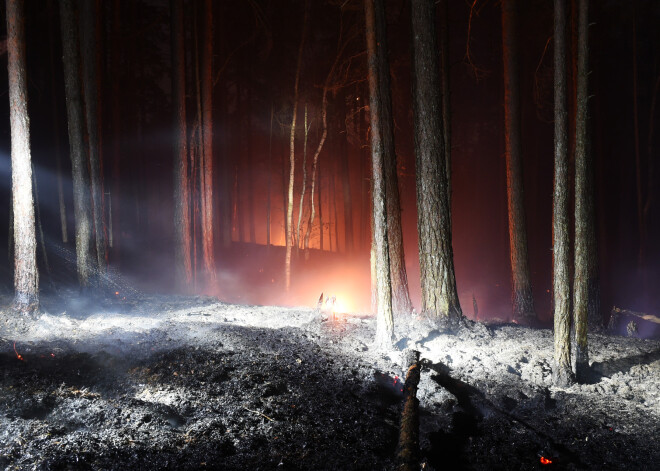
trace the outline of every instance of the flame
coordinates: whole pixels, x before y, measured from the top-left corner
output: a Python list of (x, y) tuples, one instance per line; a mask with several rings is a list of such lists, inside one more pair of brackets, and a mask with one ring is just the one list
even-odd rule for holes
[(17, 352), (16, 347), (16, 342), (14, 341), (13, 347), (16, 355), (19, 360), (21, 361), (25, 361), (23, 357)]
[(544, 457), (545, 456), (541, 456), (540, 459), (540, 463), (544, 465), (547, 465), (552, 464), (552, 460), (549, 459)]
[(337, 296), (334, 306), (333, 311), (336, 313), (349, 313), (354, 311), (352, 304), (349, 298), (345, 296)]

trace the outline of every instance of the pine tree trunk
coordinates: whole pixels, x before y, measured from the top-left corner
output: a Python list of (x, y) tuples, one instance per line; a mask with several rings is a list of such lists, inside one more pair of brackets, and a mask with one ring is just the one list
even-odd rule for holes
[(203, 13), (204, 21), (201, 61), (201, 89), (202, 111), (202, 140), (203, 144), (201, 174), (201, 183), (202, 246), (206, 288), (211, 288), (216, 281), (214, 243), (213, 218), (213, 133), (212, 110), (213, 104), (212, 100), (213, 78), (212, 74), (213, 66), (213, 0), (205, 0)]
[(33, 194), (27, 88), (24, 14), (24, 0), (6, 0), (9, 93), (10, 111), (13, 234), (14, 240), (14, 282), (15, 294), (13, 307), (19, 314), (31, 316), (35, 314), (39, 305), (39, 283), (36, 256), (35, 214)]
[(517, 4), (516, 0), (502, 0), (502, 21), (504, 80), (505, 136), (505, 147), (507, 178), (507, 195), (509, 226), (510, 255), (512, 275), (512, 299), (514, 320), (524, 323), (534, 322), (535, 316), (528, 259), (528, 249), (523, 196), (522, 166), (520, 124), (520, 95), (518, 53), (517, 22), (516, 14)]
[(579, 0), (577, 75), (576, 147), (575, 168), (575, 269), (574, 292), (574, 313), (576, 344), (576, 374), (578, 381), (584, 381), (588, 370), (588, 351), (587, 334), (590, 309), (594, 310), (592, 315), (594, 319), (599, 316), (597, 265), (594, 222), (593, 179), (593, 170), (588, 147), (587, 124), (588, 118), (588, 0)]
[(346, 124), (347, 119), (346, 98), (345, 94), (340, 94), (339, 99), (339, 114), (342, 120), (342, 127), (343, 131), (341, 136), (339, 157), (341, 176), (343, 202), (344, 220), (345, 251), (349, 254), (353, 254), (353, 241), (354, 237), (353, 230), (352, 197), (350, 183), (349, 159), (347, 145), (348, 141), (348, 130)]
[(385, 7), (383, 3), (378, 2), (375, 4), (377, 25), (376, 29), (378, 48), (378, 79), (379, 91), (382, 104), (381, 109), (380, 123), (382, 127), (384, 174), (386, 189), (386, 200), (389, 254), (390, 258), (390, 274), (392, 286), (392, 305), (394, 314), (399, 315), (412, 314), (413, 308), (409, 293), (407, 274), (405, 264), (401, 218), (401, 211), (397, 169), (397, 162), (394, 138), (390, 77), (390, 70), (387, 47), (387, 37)]
[(305, 104), (304, 109), (304, 122), (303, 120), (304, 128), (303, 155), (302, 168), (302, 186), (300, 198), (296, 234), (296, 255), (297, 257), (302, 244), (301, 233), (301, 228), (303, 212), (304, 199), (306, 191), (307, 173), (307, 145), (309, 128), (308, 127), (308, 111), (307, 104)]
[(103, 187), (101, 168), (99, 129), (99, 110), (97, 104), (99, 100), (98, 85), (98, 74), (96, 58), (98, 53), (97, 33), (95, 29), (96, 19), (100, 13), (95, 0), (88, 0), (81, 3), (82, 7), (81, 16), (81, 42), (83, 73), (83, 85), (87, 132), (90, 174), (91, 178), (92, 210), (96, 256), (96, 265), (100, 274), (106, 271), (106, 240), (104, 224)]
[(272, 180), (272, 143), (273, 131), (274, 109), (273, 103), (271, 106), (270, 122), (269, 141), (268, 159), (267, 174), (267, 196), (266, 219), (266, 242), (267, 250), (270, 250), (271, 242), (271, 202)]
[(443, 326), (453, 326), (463, 318), (456, 287), (454, 267), (447, 185), (444, 157), (441, 96), (437, 53), (438, 49), (434, 23), (435, 9), (433, 0), (412, 0), (412, 15), (413, 57), (412, 70), (413, 94), (413, 116), (416, 162), (416, 180), (421, 284), (422, 290), (422, 313), (436, 319)]
[[(452, 188), (451, 184), (452, 180), (451, 176), (452, 172), (451, 155), (451, 105), (450, 82), (449, 41), (449, 0), (440, 0), (439, 10), (441, 15), (440, 30), (440, 55), (441, 61), (440, 65), (441, 73), (442, 101), (442, 107), (445, 165), (447, 181), (448, 206), (451, 214), (452, 206)], [(450, 220), (450, 229), (451, 227), (451, 218)]]
[(67, 107), (70, 152), (73, 180), (73, 192), (78, 280), (81, 288), (89, 288), (92, 275), (92, 264), (91, 245), (92, 229), (90, 195), (90, 180), (87, 163), (85, 158), (84, 135), (84, 119), (83, 104), (79, 74), (80, 66), (80, 59), (78, 47), (79, 41), (74, 0), (60, 0), (60, 12), (64, 68), (64, 76)]
[(379, 85), (379, 74), (382, 69), (378, 60), (384, 56), (378, 49), (385, 46), (377, 40), (384, 36), (378, 30), (377, 12), (385, 9), (381, 0), (365, 0), (366, 35), (368, 68), (368, 78), (370, 97), (371, 142), (373, 191), (373, 213), (374, 253), (377, 300), (377, 312), (376, 345), (384, 348), (392, 344), (393, 336), (392, 285), (391, 285), (386, 201), (387, 195), (385, 171), (383, 132), (383, 125), (381, 119), (383, 115), (382, 89)]
[(309, 1), (306, 0), (304, 6), (304, 13), (301, 37), (298, 53), (297, 63), (295, 76), (292, 121), (290, 133), (289, 158), (289, 173), (287, 203), (286, 226), (286, 244), (285, 265), (284, 269), (285, 275), (285, 290), (289, 293), (291, 281), (291, 256), (292, 246), (294, 242), (293, 237), (293, 230), (294, 226), (293, 215), (293, 204), (295, 173), (295, 135), (297, 116), (297, 110), (299, 98), (299, 85), (303, 51), (308, 27), (309, 5)]
[(172, 93), (173, 115), (173, 122), (175, 138), (175, 152), (173, 165), (174, 193), (174, 218), (173, 222), (175, 233), (175, 279), (176, 287), (185, 291), (192, 285), (192, 278), (190, 220), (190, 193), (188, 175), (188, 158), (185, 89), (185, 59), (183, 5), (183, 0), (171, 0)]
[(554, 104), (555, 108), (554, 129), (554, 181), (553, 204), (553, 288), (554, 322), (554, 351), (553, 382), (560, 387), (572, 383), (571, 358), (570, 319), (570, 252), (568, 204), (569, 198), (568, 152), (568, 112), (567, 108), (566, 55), (567, 46), (566, 31), (566, 0), (554, 0)]
[[(113, 182), (111, 200), (112, 209), (109, 213), (109, 247), (113, 249), (113, 265), (118, 263), (121, 228), (121, 210), (122, 206), (121, 164), (122, 159), (121, 144), (123, 136), (120, 105), (119, 100), (111, 100), (112, 138), (112, 155), (113, 167), (112, 172)], [(112, 27), (111, 56), (110, 60), (113, 76), (111, 88), (111, 96), (116, 97), (120, 96), (121, 75), (120, 71), (121, 67), (120, 52), (123, 37), (121, 33), (121, 0), (115, 0), (112, 6), (113, 14)]]
[[(61, 158), (61, 146), (59, 130), (59, 115), (57, 103), (57, 93), (55, 69), (55, 50), (54, 45), (56, 40), (52, 21), (48, 22), (49, 36), (49, 53), (51, 77), (51, 104), (52, 118), (51, 123), (53, 127), (53, 151), (56, 163), (56, 178), (61, 231), (62, 243), (68, 243), (68, 231), (66, 207), (63, 188), (63, 182)], [(52, 0), (48, 0), (47, 7), (48, 11), (54, 11), (54, 6)]]

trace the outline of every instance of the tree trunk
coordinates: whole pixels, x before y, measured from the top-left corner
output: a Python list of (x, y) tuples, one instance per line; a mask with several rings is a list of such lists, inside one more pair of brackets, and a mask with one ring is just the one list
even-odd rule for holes
[(437, 41), (434, 24), (435, 8), (433, 0), (413, 0), (411, 9), (413, 46), (412, 60), (413, 116), (416, 163), (416, 182), (422, 303), (422, 313), (436, 319), (442, 326), (453, 326), (463, 318), (457, 292), (454, 268), (446, 173), (445, 169), (441, 98), (441, 88), (438, 74)]
[(575, 181), (575, 269), (574, 292), (574, 313), (576, 344), (576, 376), (579, 381), (584, 381), (588, 368), (588, 356), (587, 333), (590, 314), (594, 325), (602, 325), (599, 302), (595, 232), (593, 188), (593, 171), (591, 159), (589, 155), (587, 130), (588, 122), (588, 0), (579, 0), (578, 41), (576, 134)]
[(385, 46), (377, 40), (383, 37), (378, 31), (377, 11), (383, 11), (384, 6), (381, 0), (365, 0), (366, 33), (368, 69), (368, 78), (370, 98), (371, 142), (373, 190), (373, 230), (375, 251), (374, 255), (377, 298), (377, 313), (376, 346), (387, 347), (392, 344), (393, 336), (392, 284), (391, 286), (386, 200), (387, 196), (384, 165), (384, 157), (383, 126), (381, 120), (383, 116), (381, 90), (379, 83), (379, 73), (380, 69), (379, 60), (383, 54), (378, 49)]
[(273, 103), (271, 105), (270, 124), (268, 157), (267, 176), (267, 196), (266, 219), (266, 242), (267, 250), (270, 250), (271, 242), (271, 199), (272, 177), (271, 173), (272, 171), (272, 143), (273, 131), (274, 109)]
[(339, 157), (341, 176), (343, 202), (344, 220), (345, 251), (349, 254), (353, 254), (353, 241), (354, 237), (353, 230), (352, 197), (350, 183), (349, 159), (347, 146), (348, 138), (346, 101), (346, 96), (340, 93), (339, 98), (340, 107), (339, 114), (342, 120), (343, 135), (341, 136)]
[(294, 86), (294, 94), (292, 120), (290, 133), (289, 174), (287, 203), (286, 226), (286, 246), (285, 265), (284, 269), (285, 273), (285, 290), (289, 293), (291, 281), (291, 253), (293, 242), (293, 205), (295, 170), (295, 134), (299, 96), (299, 87), (300, 73), (302, 65), (302, 58), (308, 25), (309, 7), (309, 1), (306, 0), (304, 4), (304, 13), (301, 37), (298, 54)]
[(530, 323), (536, 319), (534, 308), (528, 259), (528, 248), (524, 209), (520, 125), (520, 95), (516, 14), (517, 6), (516, 0), (502, 0), (502, 32), (503, 40), (505, 131), (505, 146), (507, 177), (507, 194), (509, 229), (510, 255), (512, 275), (512, 289), (513, 319), (519, 322)]
[(64, 68), (64, 77), (67, 107), (70, 155), (72, 165), (74, 210), (76, 239), (77, 271), (80, 286), (85, 289), (90, 286), (92, 271), (91, 243), (92, 229), (90, 199), (90, 180), (87, 163), (85, 159), (84, 136), (84, 118), (80, 79), (79, 75), (80, 65), (78, 29), (76, 21), (75, 0), (61, 0), (60, 7), (61, 31), (62, 37)]
[[(121, 209), (122, 205), (121, 198), (122, 194), (121, 175), (121, 163), (122, 157), (121, 144), (123, 137), (120, 105), (119, 100), (111, 100), (112, 137), (113, 135), (112, 151), (113, 168), (112, 172), (113, 182), (111, 204), (112, 209), (109, 213), (109, 247), (113, 249), (112, 258), (114, 265), (118, 262), (121, 228)], [(115, 0), (112, 6), (113, 14), (112, 25), (111, 58), (113, 77), (111, 88), (111, 96), (116, 97), (120, 96), (120, 89), (122, 77), (120, 73), (121, 67), (120, 53), (123, 36), (121, 30), (121, 0)]]
[(387, 45), (386, 17), (384, 3), (376, 2), (376, 29), (378, 48), (378, 82), (380, 97), (382, 103), (380, 121), (382, 128), (384, 171), (386, 190), (386, 202), (390, 264), (390, 274), (392, 286), (392, 302), (393, 312), (397, 315), (412, 314), (413, 308), (409, 293), (403, 243), (400, 200), (398, 180), (391, 96), (390, 73)]
[(175, 233), (175, 279), (176, 287), (185, 291), (192, 285), (192, 279), (190, 221), (190, 195), (188, 175), (188, 159), (185, 91), (185, 52), (184, 39), (183, 0), (171, 0), (171, 32), (172, 64), (172, 98), (175, 141), (175, 152), (173, 165), (174, 191), (174, 218), (173, 222)]
[(29, 121), (27, 102), (26, 61), (24, 15), (24, 0), (6, 0), (9, 93), (10, 111), (12, 195), (14, 251), (14, 282), (15, 294), (13, 306), (19, 314), (33, 316), (39, 308), (39, 283), (36, 259), (35, 215), (33, 194)]
[(306, 192), (307, 172), (307, 145), (309, 128), (308, 127), (308, 111), (307, 104), (305, 104), (304, 110), (304, 133), (303, 150), (302, 173), (302, 186), (299, 204), (299, 208), (296, 235), (296, 256), (298, 256), (298, 252), (302, 245), (301, 232), (301, 228), (303, 212), (304, 198)]
[(98, 85), (98, 74), (96, 57), (99, 53), (98, 48), (96, 25), (96, 19), (100, 13), (96, 0), (86, 0), (81, 3), (82, 7), (80, 25), (83, 72), (84, 98), (87, 129), (87, 137), (89, 157), (89, 165), (91, 176), (92, 211), (96, 254), (96, 264), (100, 274), (106, 271), (106, 237), (104, 223), (103, 186), (101, 167), (99, 129), (99, 110), (97, 104), (99, 100)]
[(202, 140), (203, 144), (202, 157), (202, 164), (200, 169), (201, 179), (202, 246), (206, 288), (210, 288), (216, 281), (215, 264), (213, 219), (213, 144), (212, 99), (213, 78), (212, 74), (213, 66), (213, 0), (204, 0), (204, 22), (201, 61), (201, 90), (202, 112)]
[[(447, 181), (448, 206), (451, 214), (452, 206), (452, 189), (451, 184), (452, 180), (451, 176), (452, 172), (451, 161), (451, 106), (450, 83), (449, 41), (449, 8), (448, 6), (449, 0), (440, 0), (440, 5), (439, 10), (441, 15), (440, 30), (441, 85), (442, 89), (442, 109), (445, 165)], [(450, 229), (451, 227), (451, 218), (450, 220)]]
[[(61, 146), (59, 130), (59, 115), (57, 103), (57, 93), (55, 69), (55, 59), (56, 55), (55, 50), (56, 39), (52, 22), (48, 22), (49, 36), (49, 53), (51, 77), (51, 101), (53, 142), (53, 151), (56, 163), (56, 178), (61, 231), (62, 243), (68, 243), (68, 232), (66, 208), (63, 187), (63, 183), (61, 159)], [(48, 11), (54, 11), (53, 0), (48, 0), (47, 7)]]
[(554, 180), (553, 203), (553, 295), (554, 317), (554, 351), (553, 382), (559, 386), (566, 386), (572, 382), (570, 324), (570, 252), (568, 204), (569, 196), (568, 159), (568, 118), (567, 103), (566, 58), (567, 43), (566, 34), (566, 0), (554, 0), (554, 104), (555, 108), (554, 129)]

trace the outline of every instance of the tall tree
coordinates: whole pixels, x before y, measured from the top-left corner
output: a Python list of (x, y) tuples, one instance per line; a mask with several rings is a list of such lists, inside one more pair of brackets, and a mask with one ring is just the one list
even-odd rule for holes
[(566, 25), (566, 0), (554, 0), (554, 140), (554, 181), (553, 204), (553, 294), (554, 316), (554, 353), (553, 380), (556, 385), (564, 386), (572, 383), (570, 323), (570, 252), (568, 204), (569, 195), (568, 154), (568, 128), (566, 54), (567, 48)]
[(72, 167), (76, 249), (78, 278), (80, 286), (85, 289), (90, 286), (93, 264), (91, 249), (92, 230), (90, 196), (90, 178), (85, 157), (84, 130), (85, 123), (84, 119), (83, 102), (79, 74), (80, 68), (79, 37), (76, 19), (75, 0), (60, 0), (60, 10), (61, 30), (63, 50), (64, 76), (67, 110), (70, 156)]
[(435, 18), (435, 0), (412, 0), (411, 5), (412, 33), (412, 64), (413, 114), (416, 167), (416, 184), (422, 300), (422, 313), (437, 319), (439, 323), (450, 326), (459, 322), (463, 317), (456, 289), (448, 198), (442, 122), (442, 113), (437, 52), (437, 41), (434, 22)]
[(398, 315), (412, 313), (413, 307), (410, 299), (404, 253), (401, 217), (401, 211), (397, 169), (397, 162), (394, 137), (390, 76), (390, 70), (387, 45), (386, 13), (383, 3), (379, 2), (375, 5), (376, 20), (377, 24), (376, 29), (378, 48), (378, 79), (379, 91), (382, 105), (381, 109), (380, 123), (382, 127), (384, 174), (386, 189), (386, 202), (391, 281), (392, 285), (392, 302), (394, 313)]
[(383, 129), (381, 119), (382, 113), (382, 105), (381, 89), (379, 85), (379, 74), (382, 70), (378, 63), (381, 56), (378, 50), (385, 45), (378, 42), (379, 34), (377, 30), (376, 11), (384, 8), (382, 0), (365, 0), (366, 38), (367, 45), (368, 77), (370, 100), (371, 142), (373, 195), (373, 228), (374, 266), (372, 272), (372, 282), (376, 279), (377, 317), (376, 344), (385, 347), (391, 345), (393, 337), (393, 320), (389, 254), (386, 200), (387, 195), (384, 171), (384, 154)]
[(447, 184), (448, 202), (450, 213), (452, 208), (451, 163), (451, 106), (450, 83), (449, 40), (449, 0), (440, 0), (439, 5), (439, 9), (441, 17), (440, 26), (440, 55), (441, 61), (440, 65), (441, 75), (442, 99), (442, 108), (445, 166), (447, 178)]
[(174, 175), (174, 215), (175, 243), (175, 279), (177, 288), (188, 288), (192, 282), (190, 219), (190, 193), (188, 173), (187, 125), (186, 118), (185, 85), (184, 13), (183, 0), (171, 0), (171, 22), (172, 88), (173, 121), (175, 136)]
[(100, 114), (98, 104), (99, 103), (97, 57), (100, 53), (97, 39), (96, 22), (100, 12), (96, 0), (88, 0), (80, 3), (82, 8), (80, 26), (82, 59), (83, 71), (83, 84), (90, 174), (91, 178), (92, 210), (96, 256), (96, 265), (100, 272), (105, 271), (106, 263), (106, 234), (104, 222), (103, 186), (99, 129)]
[[(56, 40), (53, 22), (49, 20), (48, 25), (49, 51), (49, 58), (51, 74), (51, 98), (53, 145), (53, 151), (56, 163), (56, 176), (62, 243), (68, 243), (68, 233), (66, 207), (63, 188), (63, 180), (61, 158), (60, 133), (59, 125), (58, 96), (58, 89), (55, 71), (55, 63), (56, 57), (55, 48)], [(47, 10), (51, 12), (55, 9), (52, 0), (48, 0), (47, 5)]]
[(298, 53), (294, 85), (294, 95), (289, 147), (289, 171), (288, 192), (286, 201), (287, 205), (287, 210), (285, 222), (286, 228), (286, 244), (285, 265), (284, 269), (285, 273), (285, 288), (288, 293), (290, 288), (291, 270), (291, 254), (294, 234), (293, 230), (294, 226), (293, 215), (293, 204), (295, 173), (295, 135), (297, 116), (297, 110), (299, 98), (299, 85), (302, 62), (302, 58), (308, 27), (309, 5), (309, 1), (305, 0), (302, 30)]
[(213, 222), (213, 136), (212, 108), (213, 70), (213, 4), (212, 0), (205, 0), (203, 14), (204, 19), (201, 61), (201, 102), (202, 122), (201, 126), (202, 134), (202, 146), (200, 172), (201, 180), (201, 186), (202, 248), (204, 264), (205, 280), (207, 288), (215, 282), (216, 277)]
[(510, 254), (512, 277), (512, 292), (513, 316), (516, 321), (526, 323), (533, 322), (536, 317), (534, 309), (529, 266), (527, 237), (524, 210), (520, 123), (520, 100), (519, 67), (517, 28), (517, 0), (502, 0), (502, 23), (505, 126), (505, 146)]
[(575, 165), (575, 269), (574, 292), (574, 313), (576, 344), (576, 376), (579, 381), (584, 380), (588, 369), (588, 356), (587, 333), (589, 317), (591, 316), (593, 324), (600, 324), (599, 301), (595, 231), (595, 218), (592, 159), (589, 154), (587, 133), (588, 117), (588, 0), (579, 0), (577, 72), (576, 146)]
[(14, 250), (14, 281), (15, 295), (13, 305), (14, 309), (23, 315), (34, 315), (38, 309), (39, 303), (39, 283), (36, 256), (35, 216), (32, 179), (29, 120), (27, 100), (25, 32), (24, 21), (24, 0), (6, 0), (8, 67), (11, 141), (12, 199)]

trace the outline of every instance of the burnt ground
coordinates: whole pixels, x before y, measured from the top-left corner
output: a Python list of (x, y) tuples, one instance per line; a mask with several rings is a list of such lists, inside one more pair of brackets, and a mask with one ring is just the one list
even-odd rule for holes
[[(45, 314), (21, 334), (5, 323), (0, 341), (0, 467), (6, 469), (394, 469), (401, 399), (402, 351), (409, 347), (420, 351), (423, 364), (419, 393), (423, 469), (656, 469), (660, 460), (660, 341), (598, 335), (591, 336), (592, 382), (563, 389), (551, 386), (552, 331), (508, 325), (486, 327), (479, 324), (454, 334), (439, 331), (420, 319), (396, 319), (397, 349), (385, 352), (373, 348), (374, 319), (354, 314), (329, 319), (311, 309), (230, 305), (208, 297), (138, 296), (93, 303), (64, 295), (43, 300)], [(541, 457), (553, 463), (541, 465)]]

